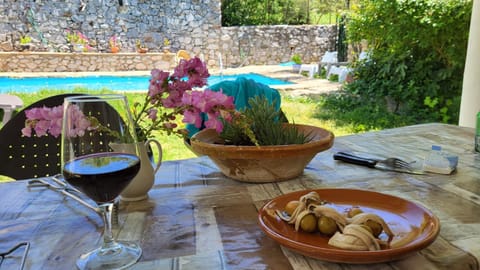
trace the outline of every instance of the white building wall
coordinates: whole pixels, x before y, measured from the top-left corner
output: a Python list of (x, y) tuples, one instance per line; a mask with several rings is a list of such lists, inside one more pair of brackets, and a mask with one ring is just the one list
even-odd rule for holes
[(476, 116), (480, 109), (480, 0), (474, 0), (471, 20), (470, 27), (469, 42), (467, 51), (467, 55), (464, 74), (463, 87), (460, 110), (459, 123), (460, 126), (475, 127), (476, 123)]

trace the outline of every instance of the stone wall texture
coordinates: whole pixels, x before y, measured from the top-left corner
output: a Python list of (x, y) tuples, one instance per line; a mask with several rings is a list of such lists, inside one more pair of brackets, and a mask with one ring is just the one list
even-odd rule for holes
[[(46, 0), (20, 0), (14, 1), (0, 0), (0, 52), (15, 52), (21, 50), (20, 38), (27, 35), (33, 39), (29, 51), (59, 53), (71, 51), (65, 35), (69, 31), (79, 31), (89, 39), (93, 54), (89, 57), (101, 57), (99, 53), (110, 54), (108, 40), (115, 35), (119, 41), (122, 53), (135, 53), (137, 40), (149, 47), (149, 54), (163, 52), (165, 38), (170, 41), (168, 48), (172, 53), (182, 49), (201, 57), (206, 61), (209, 67), (232, 67), (245, 65), (276, 64), (289, 61), (294, 52), (300, 54), (305, 63), (318, 62), (324, 51), (335, 49), (336, 26), (309, 25), (301, 26), (265, 26), (221, 27), (221, 17), (220, 0)], [(94, 67), (82, 67), (82, 69), (101, 69), (97, 63)], [(120, 62), (125, 58), (117, 57)], [(138, 70), (142, 65), (136, 65)], [(126, 61), (131, 61), (129, 56)]]
[(175, 54), (171, 53), (150, 53), (146, 54), (132, 53), (118, 53), (114, 54), (106, 53), (56, 53), (44, 52), (10, 53), (0, 52), (0, 72), (89, 72), (104, 71), (108, 72), (121, 71), (147, 71), (156, 68), (164, 70), (168, 70), (172, 69), (175, 63)]

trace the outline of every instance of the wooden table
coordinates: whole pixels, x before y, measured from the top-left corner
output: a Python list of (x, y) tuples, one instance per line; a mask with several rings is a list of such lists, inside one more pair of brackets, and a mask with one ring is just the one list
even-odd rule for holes
[[(118, 238), (139, 241), (143, 249), (143, 256), (133, 269), (409, 269), (479, 269), (480, 247), (480, 154), (473, 151), (474, 145), (474, 130), (450, 125), (426, 124), (336, 138), (334, 146), (328, 151), (318, 154), (306, 169), (303, 176), (289, 181), (264, 184), (248, 184), (225, 178), (207, 157), (176, 161), (164, 162), (156, 177), (156, 182), (146, 201), (131, 203), (121, 203)], [(441, 232), (436, 241), (427, 248), (403, 260), (383, 264), (369, 265), (352, 265), (331, 263), (305, 257), (280, 246), (264, 234), (257, 224), (257, 209), (274, 197), (297, 190), (311, 189), (323, 187), (332, 188), (336, 187), (374, 190), (404, 198), (420, 204), (430, 209), (441, 220)], [(32, 244), (27, 259), (26, 269), (75, 269), (75, 259), (81, 254), (96, 247), (104, 225), (97, 214), (74, 201), (48, 189), (28, 189), (26, 181), (0, 184), (0, 252), (21, 241), (28, 241)], [(428, 153), (432, 144), (441, 145), (443, 149), (459, 156), (458, 171), (452, 175), (415, 175), (381, 171), (357, 166), (333, 160), (332, 153), (341, 150), (357, 150), (382, 155), (421, 159)], [(7, 258), (2, 266), (6, 269), (18, 262), (21, 255), (20, 251), (16, 256)]]

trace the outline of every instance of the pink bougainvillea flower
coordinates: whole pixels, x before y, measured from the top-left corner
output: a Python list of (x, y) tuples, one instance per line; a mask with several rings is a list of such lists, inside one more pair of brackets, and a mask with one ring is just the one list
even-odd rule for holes
[(218, 115), (220, 113), (208, 113), (208, 119), (205, 123), (206, 128), (211, 128), (215, 129), (217, 133), (220, 133), (223, 129), (223, 122), (219, 120)]
[(189, 60), (183, 60), (185, 59), (180, 60), (179, 64), (174, 70), (172, 77), (179, 79), (186, 77), (188, 77), (192, 87), (202, 87), (206, 85), (207, 79), (210, 75), (207, 68), (205, 63), (201, 61), (198, 57), (196, 57)]
[(201, 128), (203, 120), (201, 113), (198, 109), (192, 108), (193, 109), (186, 110), (184, 113), (184, 115), (183, 122), (188, 123), (195, 125), (195, 127), (200, 128)]
[[(63, 105), (62, 105), (50, 108), (46, 107), (40, 108), (33, 108), (25, 112), (26, 116), (26, 127), (22, 129), (22, 133), (24, 136), (31, 137), (33, 129), (38, 137), (44, 136), (49, 134), (56, 138), (61, 134), (63, 118)], [(95, 128), (91, 126), (91, 123), (79, 108), (75, 105), (69, 108), (69, 114), (72, 118), (67, 121), (71, 127), (69, 136), (73, 137), (78, 136), (83, 136), (86, 130), (91, 130)]]
[(149, 109), (148, 113), (148, 117), (152, 120), (154, 121), (158, 118), (157, 117), (158, 110), (154, 108), (150, 108), (152, 109)]
[(225, 95), (221, 92), (217, 92), (207, 89), (203, 91), (193, 91), (184, 95), (182, 101), (186, 105), (190, 106), (189, 110), (184, 113), (184, 122), (194, 124), (196, 128), (201, 128), (203, 118), (202, 117), (202, 113), (207, 113), (208, 119), (205, 123), (206, 128), (215, 128), (217, 132), (221, 132), (223, 128), (223, 124), (219, 119), (220, 116), (227, 121), (230, 121), (232, 117), (228, 111), (235, 109), (233, 98)]

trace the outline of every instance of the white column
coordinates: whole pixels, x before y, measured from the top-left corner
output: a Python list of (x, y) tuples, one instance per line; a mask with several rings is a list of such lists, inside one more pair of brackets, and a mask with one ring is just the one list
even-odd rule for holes
[(476, 123), (476, 115), (480, 110), (480, 0), (474, 0), (470, 26), (470, 30), (468, 46), (464, 74), (463, 86), (460, 110), (459, 121), (459, 126), (475, 127)]

